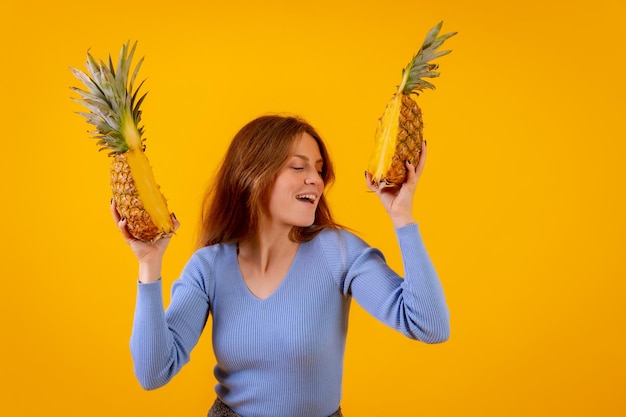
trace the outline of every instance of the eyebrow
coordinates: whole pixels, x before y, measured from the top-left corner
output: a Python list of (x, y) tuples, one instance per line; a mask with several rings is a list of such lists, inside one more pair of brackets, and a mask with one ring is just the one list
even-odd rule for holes
[[(293, 157), (296, 157), (304, 160), (309, 162), (310, 158), (304, 155), (298, 154), (294, 154)], [(319, 163), (323, 164), (323, 158), (322, 160), (321, 158), (314, 162), (317, 163), (315, 164)]]

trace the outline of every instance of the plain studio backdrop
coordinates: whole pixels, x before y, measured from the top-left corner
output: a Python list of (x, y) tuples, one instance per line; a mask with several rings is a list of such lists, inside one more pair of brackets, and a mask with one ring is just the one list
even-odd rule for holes
[(68, 67), (84, 68), (86, 51), (99, 58), (116, 57), (123, 43), (138, 40), (137, 57), (146, 56), (139, 78), (147, 78), (143, 118), (149, 157), (162, 190), (182, 224), (167, 253), (163, 275), (165, 294), (192, 252), (201, 197), (234, 133), (246, 122), (262, 114), (280, 112), (300, 114), (316, 126), (328, 144), (339, 178), (328, 194), (335, 217), (385, 252), (392, 267), (403, 270), (392, 226), (375, 196), (367, 192), (363, 179), (378, 118), (429, 28), (443, 19), (443, 32), (459, 31), (445, 46), (454, 51), (439, 60), (441, 76), (418, 100), (424, 115), (430, 157), (416, 196), (415, 215), (444, 286), (451, 312), (452, 336), (446, 344), (429, 346), (406, 340), (353, 306), (346, 357), (342, 408), (347, 416), (620, 416), (624, 415), (626, 247), (624, 154), (626, 3), (606, 0), (558, 2), (540, 1), (308, 1), (118, 1), (91, 3), (38, 0), (5, 4), (0, 19), (2, 153), (1, 157), (3, 231), (0, 302), (3, 371), (0, 416), (204, 416), (214, 397), (210, 327), (192, 354), (192, 361), (167, 387), (146, 393), (134, 379), (128, 345), (136, 290), (136, 262), (114, 226), (109, 213), (109, 158), (95, 146), (68, 86), (79, 86)]

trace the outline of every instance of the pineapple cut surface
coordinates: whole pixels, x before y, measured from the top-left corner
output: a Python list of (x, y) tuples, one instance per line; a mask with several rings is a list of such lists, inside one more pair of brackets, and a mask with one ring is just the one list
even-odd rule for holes
[(369, 167), (369, 171), (374, 178), (383, 178), (385, 175), (385, 167), (390, 167), (396, 150), (396, 139), (398, 135), (399, 127), (398, 119), (400, 114), (401, 104), (400, 96), (396, 95), (391, 99), (378, 123), (375, 136), (375, 146)]
[(137, 193), (150, 217), (158, 230), (168, 230), (172, 227), (172, 223), (169, 211), (168, 212), (166, 201), (158, 186), (148, 159), (144, 152), (132, 150), (125, 154), (130, 170), (130, 174), (135, 180), (135, 184), (137, 189)]

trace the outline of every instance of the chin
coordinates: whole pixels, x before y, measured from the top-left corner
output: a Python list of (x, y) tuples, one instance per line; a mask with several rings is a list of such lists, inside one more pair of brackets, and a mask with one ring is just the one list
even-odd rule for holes
[(295, 227), (305, 228), (309, 228), (315, 225), (315, 224), (314, 220), (313, 222), (301, 223), (295, 225)]
[(315, 224), (315, 220), (314, 218), (306, 221), (296, 222), (294, 224), (295, 227), (307, 228), (312, 226)]

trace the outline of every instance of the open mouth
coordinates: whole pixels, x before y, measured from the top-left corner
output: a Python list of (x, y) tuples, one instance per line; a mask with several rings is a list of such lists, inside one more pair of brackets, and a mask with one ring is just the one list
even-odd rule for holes
[(296, 198), (297, 199), (300, 201), (307, 202), (311, 204), (314, 204), (317, 198), (317, 196), (313, 194), (300, 194), (302, 195), (297, 195)]

